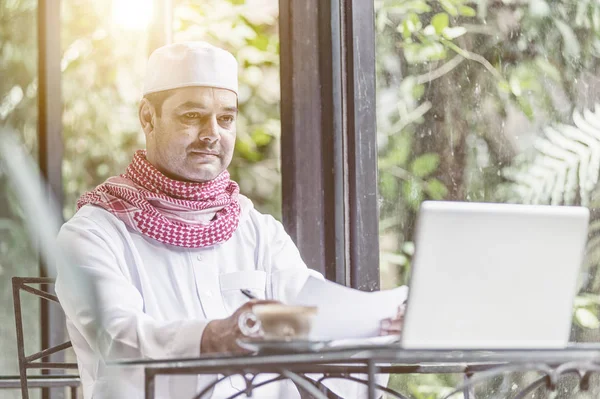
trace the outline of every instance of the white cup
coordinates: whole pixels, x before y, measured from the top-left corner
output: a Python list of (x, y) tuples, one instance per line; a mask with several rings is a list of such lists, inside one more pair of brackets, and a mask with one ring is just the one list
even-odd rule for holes
[(264, 304), (253, 306), (252, 311), (244, 313), (238, 318), (238, 326), (243, 334), (250, 337), (257, 336), (261, 336), (267, 339), (283, 339), (287, 340), (298, 339), (307, 339), (310, 333), (314, 317), (317, 313), (317, 307), (309, 306), (295, 306), (280, 304)]

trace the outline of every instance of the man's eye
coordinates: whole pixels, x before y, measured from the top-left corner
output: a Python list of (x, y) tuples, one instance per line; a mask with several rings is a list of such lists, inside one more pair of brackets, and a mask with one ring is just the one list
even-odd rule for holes
[(220, 117), (221, 122), (228, 123), (232, 123), (234, 121), (234, 117), (232, 116), (222, 116), (224, 117)]
[(195, 119), (199, 117), (199, 114), (195, 112), (189, 112), (184, 114), (184, 117), (188, 119)]

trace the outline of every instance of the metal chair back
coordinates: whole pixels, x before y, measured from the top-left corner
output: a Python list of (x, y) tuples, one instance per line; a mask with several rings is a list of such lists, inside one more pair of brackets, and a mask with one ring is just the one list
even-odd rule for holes
[(30, 285), (50, 284), (54, 284), (55, 280), (51, 278), (33, 277), (12, 277), (13, 298), (17, 344), (19, 373), (22, 396), (23, 399), (29, 399), (28, 387), (40, 386), (40, 380), (46, 377), (49, 381), (51, 387), (70, 387), (71, 397), (73, 399), (77, 398), (77, 389), (80, 384), (79, 376), (69, 375), (53, 375), (29, 377), (28, 380), (27, 370), (32, 369), (50, 370), (51, 369), (77, 369), (77, 363), (57, 362), (45, 361), (44, 359), (51, 355), (72, 347), (72, 345), (70, 341), (51, 347), (29, 355), (25, 354), (23, 322), (21, 303), (21, 292), (24, 291), (49, 301), (59, 303), (58, 298), (50, 293), (38, 288), (33, 287)]

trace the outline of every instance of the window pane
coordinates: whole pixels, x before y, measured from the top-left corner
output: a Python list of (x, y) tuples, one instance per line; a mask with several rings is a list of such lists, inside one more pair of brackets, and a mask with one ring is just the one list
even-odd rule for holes
[[(37, 43), (36, 38), (37, 0), (18, 1), (0, 1), (0, 127), (8, 127), (17, 131), (31, 154), (35, 156), (37, 152), (36, 140), (37, 134)], [(11, 278), (15, 276), (37, 276), (39, 272), (38, 260), (33, 250), (23, 222), (22, 209), (4, 171), (0, 167), (0, 354), (0, 375), (18, 375), (17, 354)], [(40, 341), (39, 320), (39, 299), (29, 295), (23, 295), (22, 302), (25, 342), (25, 350), (29, 353), (39, 350)], [(4, 398), (20, 398), (19, 391), (1, 391), (0, 395)], [(32, 391), (33, 398), (38, 394)]]
[[(599, 143), (600, 111), (597, 107), (599, 88), (598, 70), (600, 5), (594, 1), (544, 0), (518, 2), (507, 0), (494, 1), (440, 0), (376, 0), (376, 38), (380, 219), (381, 286), (386, 289), (407, 282), (412, 254), (416, 213), (422, 200), (443, 200), (523, 203), (528, 204), (582, 205), (595, 209), (598, 204), (598, 175), (600, 168), (595, 156)], [(600, 288), (599, 255), (596, 215), (593, 211), (590, 235), (578, 309), (584, 309), (574, 317), (572, 339), (579, 341), (599, 340), (597, 295)]]
[(65, 199), (64, 209), (65, 217), (69, 218), (76, 212), (76, 202), (80, 195), (101, 183), (109, 177), (122, 173), (130, 161), (134, 151), (143, 147), (144, 139), (140, 129), (137, 114), (148, 49), (148, 32), (149, 16), (130, 7), (144, 5), (143, 10), (152, 5), (152, 0), (124, 2), (120, 1), (102, 2), (86, 0), (63, 0), (62, 5), (62, 41), (63, 57), (62, 61), (63, 119), (63, 133), (65, 149), (63, 163), (63, 183)]

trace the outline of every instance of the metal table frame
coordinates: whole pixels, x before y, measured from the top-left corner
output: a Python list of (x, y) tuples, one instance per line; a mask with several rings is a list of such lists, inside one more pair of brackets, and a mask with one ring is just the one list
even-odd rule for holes
[[(449, 398), (456, 393), (463, 392), (466, 398), (473, 397), (472, 389), (475, 385), (495, 376), (516, 372), (535, 371), (541, 375), (513, 397), (520, 399), (542, 386), (555, 389), (561, 376), (574, 373), (579, 379), (580, 389), (587, 390), (592, 373), (600, 373), (600, 345), (578, 345), (564, 350), (496, 350), (492, 351), (474, 350), (404, 350), (395, 345), (377, 346), (363, 346), (334, 348), (312, 353), (281, 354), (242, 356), (223, 355), (217, 356), (203, 356), (191, 359), (153, 360), (137, 360), (117, 362), (112, 365), (123, 367), (143, 367), (145, 371), (145, 399), (155, 399), (155, 378), (159, 375), (223, 375), (193, 398), (209, 397), (213, 386), (233, 375), (242, 375), (246, 382), (246, 389), (230, 397), (231, 399), (250, 393), (257, 387), (284, 379), (291, 379), (297, 387), (318, 399), (327, 398), (320, 389), (324, 380), (341, 378), (365, 384), (368, 388), (368, 399), (375, 399), (378, 391), (387, 393), (393, 397), (403, 399), (409, 397), (386, 387), (378, 386), (374, 378), (375, 374), (462, 373), (467, 377), (452, 393), (445, 395), (444, 399)], [(258, 383), (254, 382), (256, 376), (265, 373), (277, 375), (271, 379)], [(305, 377), (307, 373), (323, 375), (316, 381)], [(354, 374), (366, 374), (366, 379), (357, 378)]]

